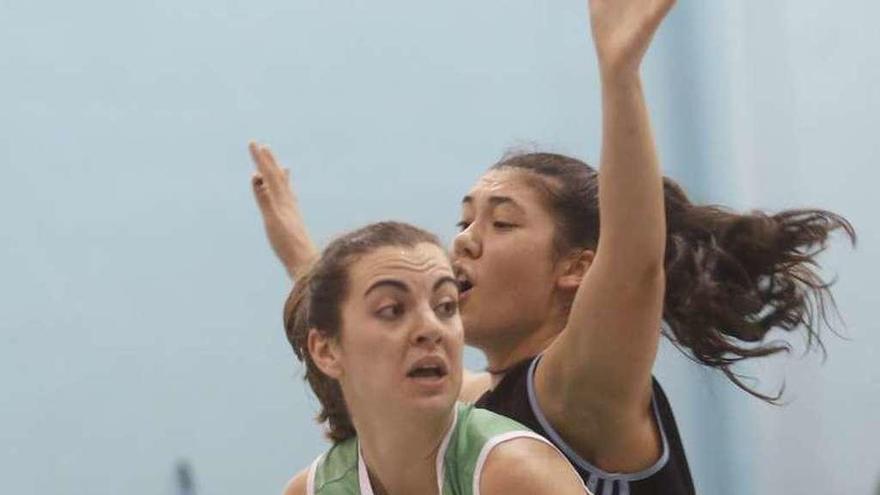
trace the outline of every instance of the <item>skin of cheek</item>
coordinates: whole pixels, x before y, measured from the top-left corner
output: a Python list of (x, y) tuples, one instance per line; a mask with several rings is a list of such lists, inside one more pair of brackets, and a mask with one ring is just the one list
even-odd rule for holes
[(346, 400), (351, 403), (367, 405), (370, 410), (381, 404), (385, 404), (399, 402), (400, 398), (395, 397), (395, 391), (399, 389), (400, 371), (406, 348), (401, 332), (396, 336), (389, 331), (365, 321), (355, 328), (353, 324), (344, 328), (340, 344), (340, 356), (344, 374), (341, 382)]
[(543, 322), (551, 309), (554, 277), (549, 256), (550, 242), (524, 229), (520, 232), (508, 234), (509, 238), (488, 238), (483, 241), (483, 254), (477, 263), (480, 277), (472, 298), (465, 304), (462, 314), (468, 344), (478, 345), (501, 338), (510, 338), (518, 334), (525, 335)]

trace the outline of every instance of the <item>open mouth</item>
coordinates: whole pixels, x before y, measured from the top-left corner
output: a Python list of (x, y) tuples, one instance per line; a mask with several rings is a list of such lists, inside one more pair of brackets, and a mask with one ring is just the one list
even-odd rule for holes
[(458, 285), (460, 295), (463, 295), (474, 287), (473, 283), (465, 272), (459, 270), (456, 276), (456, 281)]
[(444, 361), (437, 357), (427, 357), (417, 361), (409, 370), (407, 373), (408, 378), (435, 380), (445, 378), (449, 373), (447, 367)]

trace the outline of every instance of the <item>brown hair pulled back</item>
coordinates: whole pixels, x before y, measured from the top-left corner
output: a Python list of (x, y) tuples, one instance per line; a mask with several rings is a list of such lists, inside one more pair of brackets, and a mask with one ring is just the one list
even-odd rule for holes
[(308, 349), (309, 330), (314, 329), (329, 338), (338, 338), (343, 324), (341, 308), (348, 295), (350, 267), (360, 258), (384, 247), (413, 247), (422, 243), (430, 243), (442, 248), (440, 241), (432, 234), (413, 226), (397, 222), (379, 222), (364, 227), (339, 237), (330, 243), (306, 273), (298, 279), (284, 306), (283, 318), (286, 335), (298, 360), (305, 363), (305, 378), (321, 403), (321, 409), (315, 420), (322, 424), (326, 423), (326, 434), (335, 444), (357, 435), (338, 381), (324, 374), (314, 363)]
[[(820, 326), (828, 325), (827, 310), (837, 310), (829, 286), (819, 275), (817, 257), (826, 247), (831, 233), (841, 229), (854, 244), (856, 237), (854, 229), (846, 219), (832, 212), (816, 209), (787, 210), (774, 214), (755, 211), (743, 215), (718, 206), (692, 204), (680, 186), (668, 178), (663, 178), (667, 229), (665, 260), (666, 286), (663, 315), (664, 333), (673, 343), (698, 362), (720, 370), (741, 389), (768, 402), (777, 402), (781, 395), (767, 396), (746, 385), (731, 367), (743, 359), (766, 356), (790, 350), (786, 343), (764, 341), (773, 328), (793, 332), (804, 329), (808, 350), (814, 343), (824, 350), (819, 333)], [(598, 244), (599, 228), (598, 173), (582, 161), (554, 153), (523, 153), (505, 157), (489, 170), (512, 169), (528, 172), (540, 180), (528, 182), (544, 196), (557, 223), (555, 245), (558, 255), (572, 248), (595, 249)]]

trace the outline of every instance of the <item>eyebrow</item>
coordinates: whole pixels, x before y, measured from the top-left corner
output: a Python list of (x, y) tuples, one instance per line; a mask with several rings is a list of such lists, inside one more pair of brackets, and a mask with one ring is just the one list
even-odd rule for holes
[[(508, 204), (519, 209), (523, 208), (512, 198), (508, 196), (502, 196), (494, 195), (490, 196), (488, 200), (491, 207), (494, 208), (503, 204)], [(461, 203), (469, 205), (474, 203), (474, 199), (471, 195), (467, 195), (463, 197)]]
[[(383, 279), (374, 283), (365, 291), (364, 296), (365, 297), (374, 290), (384, 287), (390, 287), (405, 292), (410, 292), (409, 288), (406, 284), (399, 280), (393, 279)], [(452, 276), (443, 276), (436, 281), (432, 287), (432, 291), (435, 291), (443, 285), (448, 283), (453, 284), (457, 289), (458, 283)]]

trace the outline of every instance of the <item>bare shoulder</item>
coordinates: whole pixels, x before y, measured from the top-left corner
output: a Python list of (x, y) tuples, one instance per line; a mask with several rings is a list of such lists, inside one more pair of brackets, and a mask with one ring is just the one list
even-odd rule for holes
[(485, 495), (521, 495), (548, 494), (572, 495), (588, 493), (584, 487), (582, 481), (573, 468), (557, 449), (538, 439), (525, 437), (506, 441), (495, 447), (489, 454), (480, 477), (480, 494)]
[(307, 489), (308, 469), (305, 469), (293, 477), (284, 488), (283, 495), (307, 495)]
[(489, 390), (491, 383), (491, 375), (486, 372), (474, 372), (466, 369), (464, 370), (462, 388), (459, 396), (459, 400), (470, 403), (476, 402), (485, 392)]

